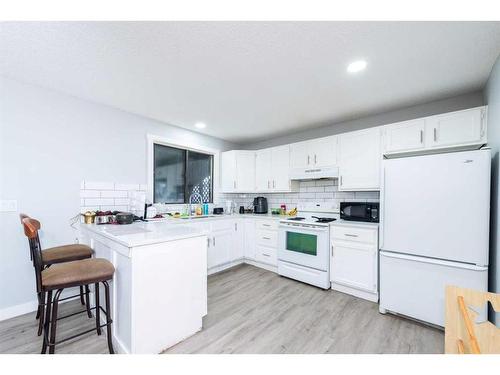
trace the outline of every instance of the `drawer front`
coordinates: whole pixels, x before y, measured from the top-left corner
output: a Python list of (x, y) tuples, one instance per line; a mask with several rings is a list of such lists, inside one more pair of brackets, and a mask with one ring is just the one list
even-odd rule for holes
[(366, 229), (353, 227), (333, 226), (332, 231), (332, 238), (348, 241), (360, 242), (372, 244), (377, 244), (377, 229)]
[(257, 261), (275, 266), (277, 266), (277, 249), (259, 245), (256, 247), (255, 260)]
[(279, 222), (278, 220), (273, 220), (267, 219), (269, 220), (263, 219), (260, 219), (256, 220), (256, 227), (257, 229), (270, 230), (278, 230)]
[(270, 230), (267, 230), (259, 229), (256, 231), (257, 243), (259, 245), (277, 248), (278, 236), (278, 232)]

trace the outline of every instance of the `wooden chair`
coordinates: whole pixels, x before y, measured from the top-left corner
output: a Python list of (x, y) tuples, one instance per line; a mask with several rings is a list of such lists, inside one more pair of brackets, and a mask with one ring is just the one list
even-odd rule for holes
[[(61, 343), (91, 332), (94, 328), (63, 339), (56, 342), (57, 321), (80, 313), (84, 313), (90, 309), (95, 311), (96, 322), (95, 327), (97, 334), (101, 335), (101, 328), (106, 327), (109, 352), (113, 355), (112, 334), (111, 330), (112, 320), (110, 310), (110, 297), (108, 281), (112, 279), (115, 271), (114, 266), (108, 261), (104, 259), (93, 258), (55, 264), (49, 268), (45, 268), (42, 259), (42, 252), (38, 238), (39, 222), (31, 218), (26, 217), (22, 219), (25, 233), (29, 240), (31, 252), (35, 269), (37, 292), (47, 297), (39, 320), (45, 319), (43, 326), (43, 343), (41, 353), (45, 354), (48, 346), (50, 354), (55, 353), (55, 346)], [(90, 308), (87, 301), (87, 309), (67, 316), (58, 317), (58, 308), (59, 302), (75, 296), (60, 299), (61, 294), (65, 288), (80, 287), (84, 286), (87, 291), (90, 284), (95, 284), (95, 308)], [(99, 293), (99, 283), (103, 283), (105, 290), (105, 310), (100, 306)], [(106, 323), (101, 325), (100, 316), (101, 310), (106, 316)]]
[(445, 353), (450, 354), (500, 354), (500, 329), (490, 322), (484, 317), (482, 322), (477, 321), (478, 317), (483, 313), (487, 314), (487, 307), (489, 302), (496, 312), (500, 312), (500, 294), (484, 292), (470, 289), (460, 288), (456, 286), (446, 286), (446, 293), (445, 341)]
[[(43, 268), (47, 268), (54, 264), (55, 264), (91, 258), (93, 253), (91, 248), (89, 246), (78, 244), (72, 244), (70, 245), (65, 245), (42, 250), (42, 264)], [(89, 291), (87, 286), (85, 293), (83, 285), (80, 288), (80, 300), (82, 305), (88, 305), (87, 313), (90, 319), (92, 316), (89, 304)], [(44, 301), (43, 296), (37, 293), (38, 303), (38, 308), (37, 310), (36, 319), (39, 319), (41, 314), (42, 314)], [(38, 335), (39, 337), (41, 335), (43, 328), (43, 318), (39, 320)], [(21, 213), (20, 216), (21, 224), (23, 224), (23, 219), (30, 218), (28, 215)], [(33, 263), (33, 253), (30, 245), (30, 259)], [(32, 218), (36, 223), (40, 229), (40, 222)], [(37, 240), (40, 245), (39, 238), (37, 233)]]

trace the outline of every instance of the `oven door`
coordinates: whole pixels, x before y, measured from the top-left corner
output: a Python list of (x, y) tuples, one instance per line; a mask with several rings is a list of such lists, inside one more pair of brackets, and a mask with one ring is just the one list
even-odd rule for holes
[(324, 271), (328, 271), (329, 263), (328, 242), (329, 228), (324, 226), (318, 226), (303, 224), (296, 224), (280, 223), (279, 236), (278, 259), (284, 261)]

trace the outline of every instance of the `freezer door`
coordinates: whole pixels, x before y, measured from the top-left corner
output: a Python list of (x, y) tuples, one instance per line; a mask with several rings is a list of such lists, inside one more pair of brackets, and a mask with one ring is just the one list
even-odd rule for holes
[(421, 156), (384, 160), (383, 165), (381, 208), (381, 249), (389, 251), (488, 266), (490, 185), (490, 150), (473, 151)]
[(444, 326), (445, 312), (445, 285), (451, 285), (483, 291), (487, 291), (488, 268), (451, 262), (391, 253), (380, 252), (380, 307), (387, 310), (440, 326)]

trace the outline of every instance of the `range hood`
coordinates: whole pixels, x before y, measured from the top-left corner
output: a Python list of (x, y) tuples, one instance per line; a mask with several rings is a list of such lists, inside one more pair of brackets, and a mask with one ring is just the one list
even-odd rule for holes
[(313, 168), (299, 168), (291, 169), (289, 174), (291, 180), (300, 180), (323, 179), (331, 179), (339, 177), (339, 168), (334, 166), (329, 167)]

